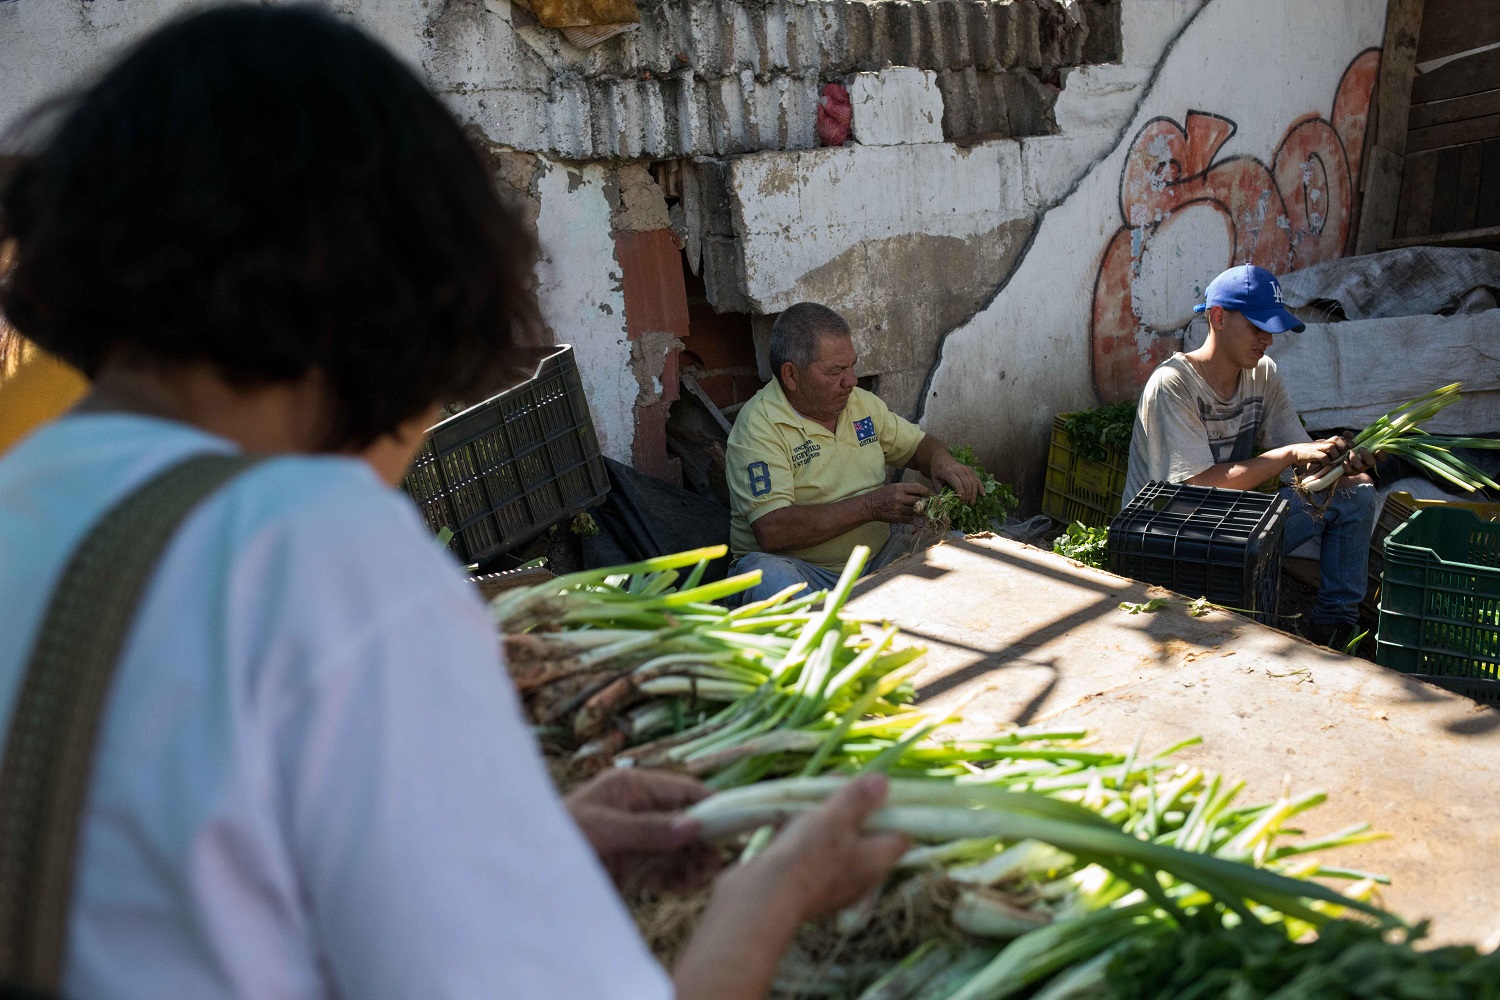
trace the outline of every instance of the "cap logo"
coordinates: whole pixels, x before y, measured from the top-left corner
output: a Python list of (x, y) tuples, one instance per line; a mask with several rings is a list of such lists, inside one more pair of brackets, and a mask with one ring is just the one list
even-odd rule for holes
[(1272, 281), (1271, 286), (1273, 291), (1275, 302), (1279, 305), (1283, 305), (1284, 303), (1283, 293), (1279, 282)]

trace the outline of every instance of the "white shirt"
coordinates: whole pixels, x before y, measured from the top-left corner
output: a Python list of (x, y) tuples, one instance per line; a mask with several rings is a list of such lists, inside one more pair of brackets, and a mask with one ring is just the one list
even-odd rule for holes
[[(191, 514), (167, 550), (124, 651), (105, 718), (83, 826), (63, 986), (69, 998), (361, 998), (670, 998), (670, 981), (645, 948), (607, 877), (556, 797), (501, 663), (496, 636), (482, 603), (401, 495), (384, 487), (361, 460), (333, 457), (287, 457), (254, 467)], [(151, 475), (191, 453), (232, 448), (228, 442), (179, 424), (134, 415), (70, 416), (31, 435), (0, 460), (0, 720), (6, 727), (38, 626), (64, 562), (98, 517)]]
[(1234, 395), (1221, 399), (1183, 353), (1176, 353), (1156, 367), (1142, 392), (1131, 441), (1127, 479), (1122, 502), (1126, 504), (1150, 481), (1182, 483), (1218, 464), (1247, 460), (1261, 450), (1310, 440), (1271, 358), (1263, 356), (1254, 368), (1241, 371)]

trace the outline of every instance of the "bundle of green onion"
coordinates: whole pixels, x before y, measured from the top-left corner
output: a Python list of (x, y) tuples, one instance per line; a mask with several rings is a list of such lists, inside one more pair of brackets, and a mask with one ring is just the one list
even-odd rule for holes
[[(1433, 391), (1382, 416), (1358, 434), (1350, 444), (1350, 450), (1365, 449), (1374, 454), (1402, 457), (1434, 477), (1473, 492), (1483, 487), (1500, 489), (1500, 485), (1478, 468), (1454, 453), (1454, 449), (1500, 449), (1500, 440), (1492, 439), (1427, 434), (1419, 426), (1446, 407), (1460, 400), (1461, 383), (1455, 383)], [(1345, 462), (1339, 461), (1320, 475), (1306, 477), (1298, 483), (1299, 490), (1314, 493), (1329, 489), (1345, 474)]]
[[(866, 636), (863, 622), (839, 613), (869, 556), (868, 548), (857, 548), (832, 592), (799, 593), (801, 586), (733, 610), (712, 602), (758, 584), (758, 572), (702, 585), (706, 564), (726, 551), (719, 546), (618, 567), (575, 574), (496, 598), (490, 611), (503, 632), (509, 670), (535, 722), (544, 727), (566, 726), (583, 757), (605, 763), (630, 747), (630, 759), (641, 764), (680, 767), (725, 787), (788, 771), (793, 762), (812, 773), (845, 759), (844, 743), (887, 750), (933, 728), (924, 715), (904, 708), (913, 695), (907, 680), (926, 652), (922, 647), (890, 648), (898, 630), (888, 627)], [(694, 567), (674, 592), (679, 568)]]
[[(1347, 913), (1363, 914), (1381, 926), (1399, 926), (1399, 921), (1365, 901), (1382, 879), (1309, 861), (1308, 853), (1374, 839), (1363, 825), (1305, 843), (1281, 843), (1287, 821), (1324, 800), (1317, 792), (1248, 808), (1231, 808), (1241, 785), (1188, 768), (1162, 766), (1175, 747), (1153, 757), (1111, 755), (1053, 748), (999, 763), (957, 780), (894, 780), (887, 804), (871, 821), (872, 827), (903, 831), (923, 844), (910, 851), (887, 895), (913, 895), (909, 886), (934, 878), (951, 887), (950, 931), (932, 927), (929, 938), (861, 995), (861, 1000), (971, 1000), (1006, 997), (1045, 983), (1044, 995), (1069, 996), (1078, 982), (1095, 985), (1114, 948), (1160, 926), (1208, 920), (1231, 926), (1269, 927), (1292, 939)], [(818, 804), (843, 778), (764, 782), (710, 798), (693, 809), (711, 837), (728, 836), (789, 818)], [(1309, 880), (1316, 877), (1357, 880), (1344, 894)]]
[[(914, 706), (911, 681), (925, 650), (898, 646), (897, 628), (848, 616), (843, 607), (869, 554), (858, 548), (831, 592), (787, 592), (731, 610), (714, 602), (758, 583), (757, 573), (703, 585), (707, 563), (725, 553), (716, 547), (563, 577), (497, 598), (490, 607), (503, 632), (509, 667), (534, 721), (593, 761), (679, 768), (723, 790), (694, 810), (714, 838), (735, 838), (812, 808), (851, 775), (873, 770), (892, 775), (892, 797), (873, 825), (906, 831), (917, 840), (873, 908), (841, 917), (836, 935), (810, 927), (780, 976), (785, 993), (883, 1000), (980, 1000), (1036, 989), (1052, 999), (1093, 995), (1112, 956), (1128, 942), (1186, 920), (1271, 927), (1293, 939), (1346, 912), (1389, 926), (1397, 921), (1368, 903), (1380, 878), (1312, 861), (1310, 853), (1373, 839), (1364, 824), (1313, 840), (1288, 843), (1288, 822), (1325, 799), (1316, 792), (1252, 806), (1236, 805), (1242, 784), (1169, 760), (1192, 740), (1154, 754), (1106, 752), (1090, 746), (1083, 730), (1014, 727), (977, 738), (942, 738), (957, 712), (926, 712)], [(920, 920), (890, 916), (922, 899), (937, 908)], [(1339, 893), (1312, 878), (1351, 883)], [(751, 852), (767, 838), (761, 831), (748, 839)]]

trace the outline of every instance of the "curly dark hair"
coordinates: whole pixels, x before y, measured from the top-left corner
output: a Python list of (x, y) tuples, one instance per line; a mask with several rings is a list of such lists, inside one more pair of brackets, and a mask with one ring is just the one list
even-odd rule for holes
[(517, 328), (535, 322), (530, 276), (535, 240), (499, 199), (480, 156), (444, 107), (396, 57), (356, 28), (310, 6), (235, 5), (185, 16), (159, 29), (51, 115), (34, 115), (26, 159), (0, 193), (0, 246), (13, 238), (14, 264), (0, 286), (0, 309), (24, 335), (93, 376), (108, 359), (211, 363), (234, 385), (266, 384), (321, 373), (334, 396), (328, 448), (362, 447), (428, 408), (482, 390)]

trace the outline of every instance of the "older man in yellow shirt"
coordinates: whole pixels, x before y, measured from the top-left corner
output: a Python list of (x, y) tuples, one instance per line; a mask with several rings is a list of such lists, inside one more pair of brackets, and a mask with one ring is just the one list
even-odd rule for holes
[(874, 571), (905, 552), (902, 537), (893, 537), (891, 525), (910, 524), (916, 517), (916, 503), (930, 492), (919, 483), (887, 483), (887, 465), (916, 470), (931, 480), (950, 486), (970, 503), (981, 489), (976, 473), (951, 457), (945, 444), (889, 410), (877, 395), (857, 387), (854, 373), (857, 357), (848, 324), (837, 312), (815, 303), (798, 303), (779, 315), (771, 334), (770, 359), (775, 378), (744, 406), (729, 437), (726, 465), (732, 500), (731, 541), (738, 573), (760, 569), (763, 581), (745, 596), (746, 602), (761, 599), (799, 582), (818, 589), (834, 585), (855, 546), (866, 545), (876, 554), (867, 568)]

